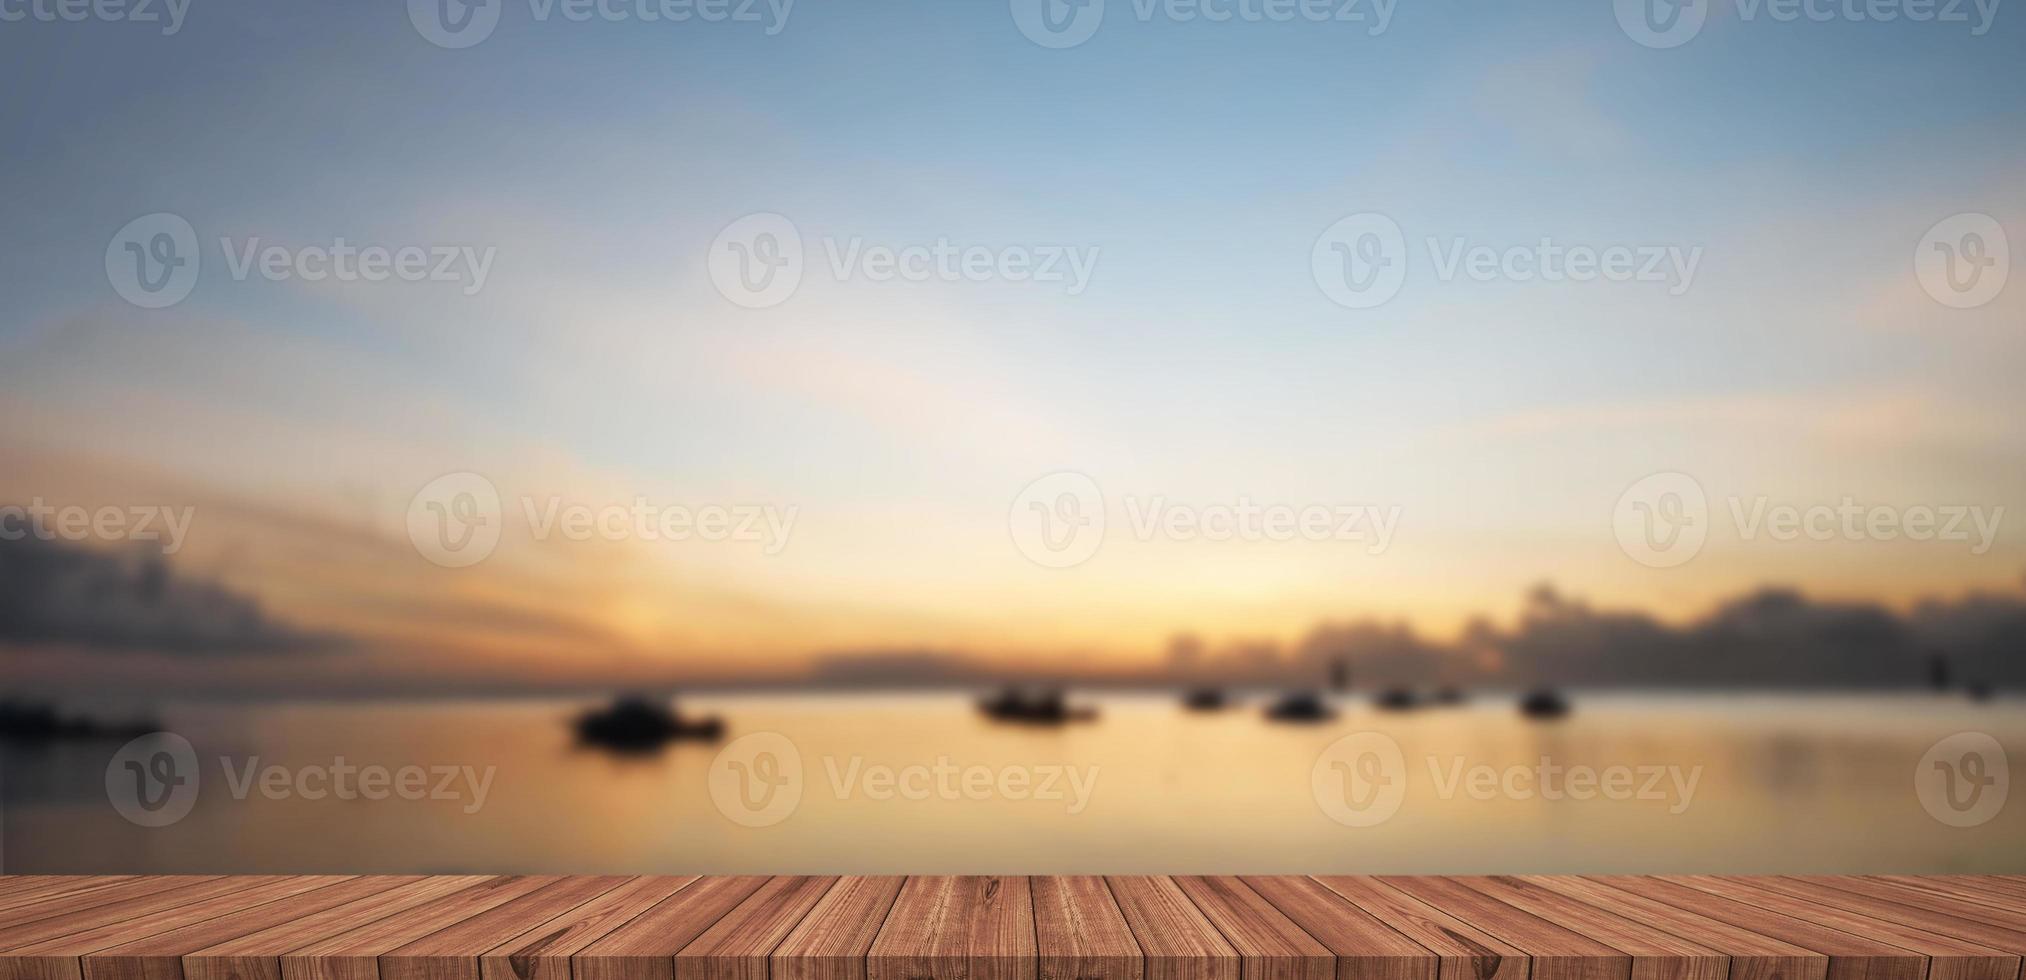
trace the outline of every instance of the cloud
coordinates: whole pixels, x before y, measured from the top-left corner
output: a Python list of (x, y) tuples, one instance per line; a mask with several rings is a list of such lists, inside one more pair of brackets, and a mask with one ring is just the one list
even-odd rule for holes
[(44, 645), (119, 652), (147, 651), (194, 656), (216, 656), (330, 651), (348, 645), (342, 636), (294, 629), (267, 616), (258, 601), (209, 582), (174, 573), (160, 554), (100, 552), (27, 536), (15, 541), (0, 540), (0, 645)]

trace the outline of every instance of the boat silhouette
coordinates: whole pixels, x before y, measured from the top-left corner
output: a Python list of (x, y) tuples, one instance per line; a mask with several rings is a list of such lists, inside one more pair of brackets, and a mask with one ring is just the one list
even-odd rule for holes
[(1553, 689), (1543, 688), (1529, 692), (1521, 699), (1519, 705), (1522, 715), (1528, 718), (1538, 720), (1551, 720), (1565, 717), (1571, 712), (1572, 707), (1566, 697)]
[(128, 722), (102, 722), (88, 717), (65, 715), (53, 704), (7, 701), (0, 703), (0, 738), (27, 742), (110, 740), (130, 740), (162, 729), (161, 723), (150, 719), (144, 719)]
[(1380, 692), (1374, 699), (1375, 706), (1383, 710), (1396, 711), (1411, 710), (1421, 706), (1423, 698), (1411, 689), (1402, 687), (1393, 687)]
[(1184, 706), (1190, 711), (1214, 711), (1223, 709), (1229, 705), (1229, 699), (1221, 688), (1205, 686), (1191, 689), (1185, 693), (1183, 700)]
[(1276, 721), (1306, 723), (1327, 721), (1336, 718), (1336, 712), (1318, 692), (1305, 690), (1286, 693), (1267, 708), (1265, 714), (1268, 719)]
[(722, 736), (725, 725), (719, 717), (686, 718), (670, 704), (655, 701), (639, 694), (618, 697), (610, 705), (582, 713), (572, 723), (580, 743), (617, 752), (644, 752), (656, 750), (673, 741), (684, 740), (714, 741)]
[(1094, 707), (1070, 707), (1060, 689), (1046, 689), (1030, 692), (1008, 686), (996, 695), (980, 699), (978, 703), (979, 710), (992, 720), (1011, 723), (1045, 725), (1094, 720), (1098, 714)]

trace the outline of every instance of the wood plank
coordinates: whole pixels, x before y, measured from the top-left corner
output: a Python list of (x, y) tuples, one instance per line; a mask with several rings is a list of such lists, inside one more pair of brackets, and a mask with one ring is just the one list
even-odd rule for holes
[(768, 880), (765, 876), (703, 877), (590, 944), (572, 958), (573, 980), (674, 980), (674, 955), (730, 912)]
[(1108, 876), (1105, 880), (1143, 953), (1145, 980), (1238, 980), (1242, 971), (1239, 954), (1172, 878), (1161, 876)]
[(114, 875), (110, 876), (24, 876), (13, 883), (13, 887), (0, 896), (0, 923), (22, 921), (9, 914), (13, 910), (136, 880), (135, 876)]
[(1318, 876), (1314, 880), (1433, 952), (1437, 957), (1439, 980), (1528, 980), (1531, 968), (1530, 958), (1524, 951), (1438, 909), (1367, 876)]
[(418, 876), (396, 877), (372, 876), (347, 879), (226, 915), (220, 915), (148, 937), (131, 940), (84, 955), (82, 970), (85, 980), (184, 980), (182, 957), (194, 951), (311, 914), (415, 880)]
[(775, 876), (675, 955), (676, 980), (768, 980), (770, 955), (830, 889), (838, 882), (835, 876)]
[(214, 876), (167, 876), (158, 878), (139, 878), (97, 889), (67, 894), (14, 911), (0, 930), (0, 950), (44, 940), (61, 934), (196, 901), (234, 888), (233, 881)]
[(1928, 960), (1921, 954), (1730, 899), (1673, 882), (1644, 877), (1608, 876), (1593, 879), (1623, 890), (1827, 955), (1826, 980), (1925, 980)]
[(468, 875), (464, 876), (430, 876), (239, 937), (230, 939), (185, 955), (182, 964), (185, 980), (282, 980), (282, 956), (311, 944), (337, 936), (490, 880), (492, 876)]
[(380, 980), (480, 980), (479, 957), (497, 946), (502, 936), (511, 936), (544, 925), (632, 879), (622, 876), (572, 876), (553, 881), (514, 899), (468, 917), (380, 955)]
[(1728, 956), (1714, 949), (1613, 912), (1598, 908), (1511, 875), (1454, 878), (1464, 885), (1515, 908), (1606, 945), (1631, 957), (1630, 980), (1726, 980), (1729, 974)]
[(1238, 953), (1242, 980), (1333, 980), (1336, 970), (1334, 953), (1234, 876), (1180, 876), (1174, 881)]
[(906, 880), (867, 956), (867, 977), (876, 980), (1035, 980), (1037, 969), (1031, 887), (1027, 878), (995, 876), (911, 876)]
[(1523, 880), (1624, 917), (1634, 919), (1714, 949), (1724, 950), (1729, 962), (1729, 980), (1825, 980), (1830, 960), (1826, 955), (1722, 921), (1714, 919), (1576, 875), (1523, 876)]
[(1039, 876), (1030, 880), (1034, 906), (1037, 966), (1039, 980), (1143, 980), (1144, 956), (1108, 885), (1098, 876)]
[[(1781, 877), (1753, 878), (1751, 883), (1756, 887), (1779, 892), (1796, 898), (1896, 923), (2015, 955), (2026, 954), (2026, 931), (2014, 926), (1995, 924), (1934, 909), (1917, 896), (1911, 899), (1867, 895), (1839, 888), (1820, 880)], [(2026, 924), (2026, 915), (2020, 915), (2021, 922)]]
[(401, 946), (520, 897), (559, 879), (555, 876), (499, 876), (356, 928), (303, 946), (280, 957), (283, 980), (379, 980), (379, 957)]
[[(351, 876), (256, 876), (218, 879), (228, 887), (207, 898), (133, 917), (127, 917), (11, 949), (0, 960), (0, 977), (28, 980), (83, 980), (83, 958), (89, 953), (180, 929), (349, 880)], [(200, 886), (174, 893), (185, 897), (207, 886)]]
[(482, 980), (571, 980), (570, 957), (613, 930), (641, 914), (699, 878), (693, 875), (677, 876), (644, 876), (631, 880), (566, 913), (507, 940), (479, 958)]
[(1928, 980), (2017, 980), (2020, 970), (2020, 956), (1891, 921), (1824, 905), (1739, 879), (1716, 876), (1698, 875), (1690, 876), (1670, 876), (1666, 879), (1759, 907), (1857, 935), (1871, 937), (1929, 957)]
[(1245, 876), (1241, 879), (1259, 896), (1332, 951), (1336, 958), (1338, 980), (1437, 980), (1440, 961), (1435, 954), (1311, 878), (1299, 876)]
[(1979, 881), (1973, 876), (1917, 876), (1881, 875), (1874, 878), (1907, 887), (1938, 892), (2000, 907), (2015, 908), (2026, 907), (2026, 896), (2014, 895), (2005, 890)]
[(771, 969), (776, 980), (866, 980), (866, 958), (906, 879), (900, 876), (845, 876), (826, 894), (771, 955)]
[(1978, 901), (1970, 897), (1964, 897), (1947, 885), (1931, 889), (1871, 876), (1795, 876), (1794, 880), (1801, 881), (1942, 912), (1961, 918), (1990, 923), (2026, 932), (2026, 901), (2009, 908)]
[(1528, 954), (1530, 961), (1533, 980), (1629, 980), (1632, 959), (1621, 951), (1491, 897), (1448, 877), (1379, 877), (1378, 882), (1390, 886), (1506, 942)]

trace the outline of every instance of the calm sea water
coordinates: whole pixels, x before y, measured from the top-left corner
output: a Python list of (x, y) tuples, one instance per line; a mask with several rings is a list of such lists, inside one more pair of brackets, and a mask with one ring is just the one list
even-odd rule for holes
[[(1977, 783), (1994, 795), (2026, 756), (2026, 703), (1899, 696), (1577, 696), (1574, 716), (1554, 724), (1523, 721), (1507, 697), (1395, 715), (1355, 702), (1333, 723), (1297, 727), (1264, 722), (1255, 702), (1216, 714), (1189, 714), (1167, 697), (1097, 697), (1098, 720), (1045, 730), (990, 724), (956, 695), (693, 697), (686, 710), (723, 715), (731, 729), (719, 744), (679, 744), (648, 758), (621, 758), (575, 746), (567, 723), (581, 702), (503, 702), (169, 707), (163, 723), (192, 743), (199, 760), (193, 808), (170, 826), (141, 828), (111, 803), (132, 773), (107, 774), (117, 743), (6, 748), (0, 758), (0, 867), (8, 872), (499, 871), (614, 872), (1658, 872), (2026, 872), (2026, 791), (1977, 826), (1953, 827), (1929, 814), (1914, 779), (1936, 741), (1963, 731), (1989, 734), (2010, 761), (1962, 772), (1961, 804)], [(348, 767), (420, 767), (409, 797), (337, 799), (330, 781), (340, 757)], [(1351, 733), (1378, 732), (1391, 742), (1359, 741), (1329, 748)], [(1397, 744), (1398, 765), (1367, 749)]]

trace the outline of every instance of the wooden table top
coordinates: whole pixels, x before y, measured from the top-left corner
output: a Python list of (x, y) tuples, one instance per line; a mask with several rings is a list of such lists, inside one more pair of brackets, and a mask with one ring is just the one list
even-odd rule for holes
[(1332, 980), (2019, 980), (2026, 947), (2026, 877), (1435, 876), (1033, 876), (21, 876), (0, 878), (0, 980), (768, 980)]

